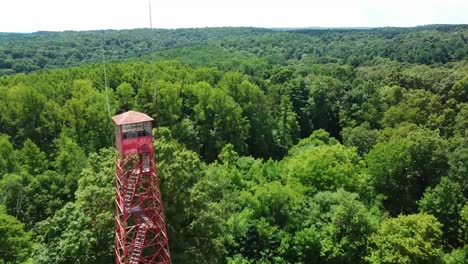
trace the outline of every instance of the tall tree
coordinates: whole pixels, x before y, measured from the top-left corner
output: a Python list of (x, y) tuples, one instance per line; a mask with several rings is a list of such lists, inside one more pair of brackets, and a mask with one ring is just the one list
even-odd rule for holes
[(121, 84), (116, 88), (116, 93), (118, 105), (118, 112), (123, 112), (131, 110), (133, 110), (134, 104), (134, 97), (135, 93), (134, 89), (131, 84), (125, 82)]
[(332, 77), (326, 76), (309, 76), (309, 78), (306, 82), (306, 85), (309, 90), (309, 97), (307, 103), (307, 112), (314, 129), (324, 129), (336, 138), (339, 138), (341, 129), (339, 122), (340, 102), (343, 96), (345, 87), (342, 82)]
[(4, 207), (0, 205), (0, 261), (3, 263), (24, 263), (28, 260), (29, 254), (32, 248), (31, 235), (24, 230), (24, 224), (19, 221), (14, 217), (7, 214)]
[(48, 167), (48, 162), (47, 162), (45, 153), (41, 151), (37, 145), (33, 143), (29, 138), (24, 143), (22, 149), (18, 151), (18, 156), (22, 166), (28, 173), (32, 175), (36, 175), (40, 174), (45, 171)]
[(245, 117), (242, 116), (242, 109), (227, 93), (220, 89), (210, 87), (207, 83), (201, 83), (197, 86), (198, 94), (198, 102), (195, 106), (195, 115), (200, 133), (200, 140), (204, 143), (202, 147), (202, 155), (209, 160), (214, 160), (226, 143), (231, 143), (239, 153), (243, 153), (246, 149), (246, 145), (245, 141), (247, 137), (247, 133), (249, 128), (249, 124)]
[(10, 141), (10, 137), (7, 135), (2, 134), (1, 136), (0, 134), (0, 179), (2, 179), (4, 174), (10, 173), (16, 170), (17, 168), (17, 162), (18, 162), (13, 154), (14, 150), (13, 146)]
[(78, 185), (78, 180), (83, 169), (87, 166), (88, 162), (85, 154), (82, 148), (75, 142), (70, 138), (62, 134), (60, 138), (56, 142), (57, 147), (57, 151), (55, 159), (53, 163), (55, 170), (61, 174), (65, 177), (65, 181), (66, 187), (69, 191), (70, 199), (71, 201), (76, 190)]
[(454, 182), (449, 179), (444, 177), (436, 187), (427, 189), (423, 197), (418, 203), (421, 212), (423, 212), (434, 215), (442, 225), (444, 244), (448, 247), (455, 248), (461, 245), (458, 236), (459, 236), (460, 230), (459, 222), (461, 221), (460, 213), (467, 200), (463, 195), (461, 187), (457, 182)]
[[(401, 127), (395, 130), (391, 130), (389, 140), (378, 143), (369, 153), (365, 158), (368, 166), (368, 171), (371, 177), (371, 182), (377, 192), (385, 195), (384, 205), (394, 217), (400, 213), (415, 213), (417, 208), (416, 203), (422, 196), (426, 188), (430, 186), (434, 187), (439, 181), (442, 176), (446, 175), (448, 167), (446, 150), (448, 146), (446, 140), (442, 139), (438, 134), (429, 130), (410, 126), (408, 127)], [(407, 133), (407, 129), (413, 130)], [(384, 130), (382, 134), (389, 132)]]
[(313, 194), (319, 191), (334, 191), (340, 188), (350, 191), (357, 191), (362, 184), (360, 173), (363, 167), (359, 157), (354, 149), (345, 147), (339, 144), (334, 145), (322, 145), (311, 148), (305, 149), (292, 156), (285, 160), (284, 166), (288, 181), (298, 181), (306, 187), (309, 194)]
[(383, 221), (377, 231), (369, 237), (369, 253), (366, 259), (369, 263), (377, 264), (384, 263), (402, 263), (406, 264), (413, 263), (442, 263), (443, 252), (441, 246), (441, 225), (434, 216), (426, 214), (417, 214), (413, 215), (401, 215), (396, 218), (390, 218)]

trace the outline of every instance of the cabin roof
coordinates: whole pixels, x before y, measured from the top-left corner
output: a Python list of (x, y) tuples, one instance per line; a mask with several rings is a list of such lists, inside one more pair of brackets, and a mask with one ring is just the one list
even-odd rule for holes
[(116, 125), (122, 125), (138, 123), (144, 122), (153, 121), (153, 118), (143, 113), (135, 111), (128, 111), (112, 117), (112, 119)]

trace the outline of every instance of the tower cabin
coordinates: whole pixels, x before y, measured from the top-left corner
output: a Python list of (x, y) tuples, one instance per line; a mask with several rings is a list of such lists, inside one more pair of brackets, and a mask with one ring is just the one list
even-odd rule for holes
[(120, 152), (122, 156), (137, 154), (141, 155), (153, 153), (152, 134), (152, 123), (153, 119), (144, 113), (133, 111), (130, 111), (111, 117), (115, 124), (116, 145), (116, 149)]

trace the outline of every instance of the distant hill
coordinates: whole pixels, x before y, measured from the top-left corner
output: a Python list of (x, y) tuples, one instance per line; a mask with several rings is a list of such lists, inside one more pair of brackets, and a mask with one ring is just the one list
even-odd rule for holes
[[(108, 61), (118, 61), (134, 58), (139, 58), (154, 52), (167, 59), (181, 53), (176, 50), (184, 49), (185, 54), (190, 50), (209, 47), (226, 54), (242, 53), (247, 56), (263, 57), (274, 64), (279, 61), (290, 60), (311, 59), (317, 63), (337, 62), (355, 64), (359, 64), (375, 57), (382, 57), (403, 62), (428, 64), (443, 63), (465, 59), (468, 55), (468, 25), (429, 25), (411, 28), (284, 28), (280, 29), (250, 28), (229, 28), (167, 29), (150, 29), (49, 32), (45, 31), (24, 34), (16, 33), (0, 33), (0, 76), (18, 73), (26, 73), (42, 69), (60, 68), (102, 62), (103, 57)], [(216, 57), (207, 63), (217, 65)]]

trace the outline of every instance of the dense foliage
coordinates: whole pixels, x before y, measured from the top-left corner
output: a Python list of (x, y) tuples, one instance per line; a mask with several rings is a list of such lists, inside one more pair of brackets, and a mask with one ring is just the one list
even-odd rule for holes
[[(468, 30), (466, 26), (441, 26), (404, 29), (275, 31), (263, 29), (208, 29), (43, 33), (23, 35), (0, 34), (0, 95), (0, 263), (113, 263), (113, 219), (114, 172), (113, 129), (107, 109), (113, 114), (132, 109), (150, 114), (157, 119), (154, 139), (173, 263), (461, 263), (466, 262), (468, 233)], [(101, 61), (103, 41), (107, 58), (116, 61), (107, 65), (107, 90), (101, 64), (88, 64), (70, 68), (61, 67)], [(153, 49), (157, 52), (144, 58), (118, 62), (121, 58), (142, 57)], [(37, 58), (46, 50), (48, 55), (37, 65)], [(12, 67), (19, 63), (28, 63), (31, 67)]]
[(445, 63), (465, 59), (468, 55), (466, 44), (468, 40), (468, 27), (464, 25), (449, 26), (444, 24), (411, 28), (342, 29), (319, 29), (279, 30), (252, 28), (221, 28), (158, 30), (141, 29), (135, 30), (110, 30), (79, 32), (70, 31), (62, 32), (41, 32), (26, 34), (0, 33), (0, 75), (80, 65), (86, 63), (100, 62), (104, 59), (114, 61), (131, 58), (138, 58), (156, 51), (158, 57), (165, 58), (181, 57), (187, 63), (198, 65), (215, 65), (221, 67), (227, 63), (223, 59), (235, 53), (239, 56), (233, 63), (243, 61), (244, 56), (263, 58), (271, 64), (282, 64), (304, 60), (317, 63), (341, 63), (356, 66), (376, 57), (388, 58), (396, 61), (423, 64)]

